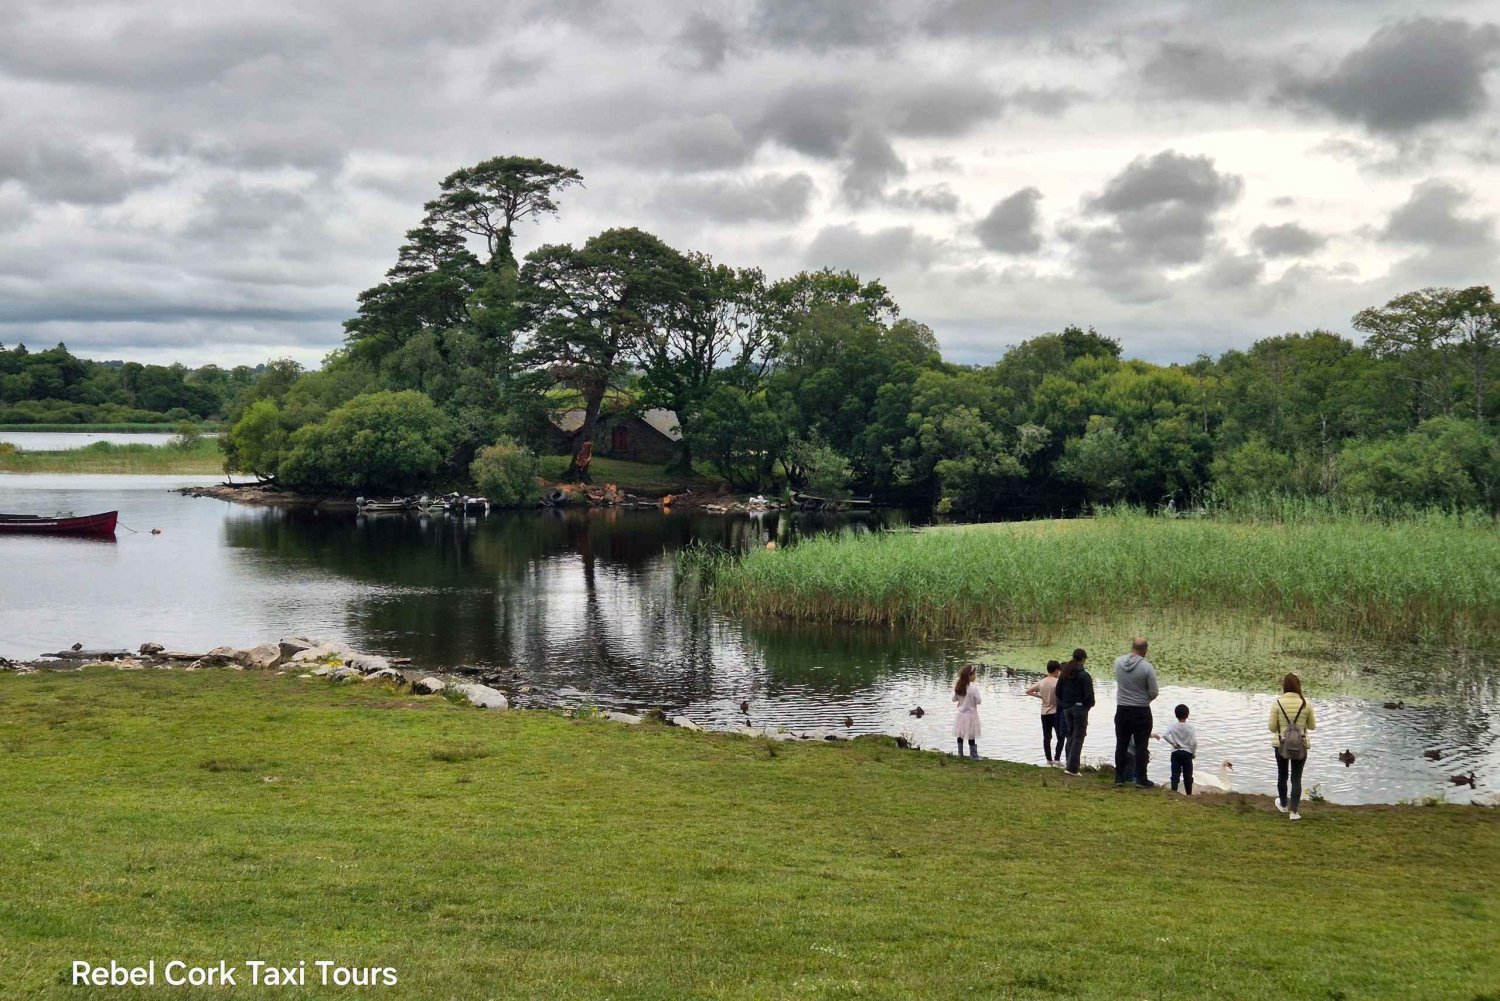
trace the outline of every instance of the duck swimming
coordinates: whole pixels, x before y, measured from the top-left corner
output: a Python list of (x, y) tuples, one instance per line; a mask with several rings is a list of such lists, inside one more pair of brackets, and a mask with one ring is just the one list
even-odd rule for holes
[(1339, 760), (1347, 767), (1351, 766), (1355, 762), (1356, 758), (1352, 751), (1346, 749), (1338, 755)]

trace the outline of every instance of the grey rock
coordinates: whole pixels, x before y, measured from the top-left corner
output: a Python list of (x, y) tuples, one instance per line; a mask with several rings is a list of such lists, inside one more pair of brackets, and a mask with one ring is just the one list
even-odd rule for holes
[(246, 668), (264, 670), (273, 668), (279, 665), (281, 661), (280, 649), (278, 644), (265, 643), (235, 652), (234, 658), (237, 663)]
[(162, 653), (165, 649), (163, 645), (152, 642), (147, 642), (140, 645), (138, 649), (139, 654), (147, 656), (153, 656)]
[(356, 654), (346, 659), (346, 665), (365, 674), (371, 674), (382, 671), (388, 671), (392, 669), (389, 661), (382, 656), (363, 654)]
[(473, 704), (482, 708), (495, 709), (506, 709), (510, 706), (504, 694), (497, 690), (480, 684), (467, 683), (454, 686), (455, 690), (461, 693)]
[(669, 722), (673, 725), (682, 728), (692, 730), (701, 730), (702, 728), (692, 720), (684, 716), (679, 716), (670, 717)]
[(282, 660), (289, 660), (302, 651), (321, 645), (303, 637), (291, 637), (281, 639), (278, 646)]
[(358, 680), (362, 680), (363, 676), (360, 672), (348, 667), (338, 667), (332, 668), (328, 676), (332, 681), (339, 682), (346, 682)]
[(606, 711), (601, 714), (604, 718), (629, 725), (635, 725), (643, 722), (643, 717), (616, 711)]
[(419, 680), (413, 684), (413, 692), (419, 694), (437, 694), (443, 691), (447, 687), (444, 682), (435, 677), (426, 677)]
[(383, 668), (375, 671), (363, 674), (364, 680), (369, 681), (400, 681), (404, 680), (403, 675), (398, 671), (392, 668)]
[(323, 665), (313, 669), (308, 676), (315, 677), (323, 677), (328, 675), (332, 672), (333, 668), (327, 665)]
[(333, 660), (341, 663), (356, 655), (356, 651), (341, 643), (328, 643), (305, 649), (294, 654), (289, 661), (293, 663), (307, 663)]

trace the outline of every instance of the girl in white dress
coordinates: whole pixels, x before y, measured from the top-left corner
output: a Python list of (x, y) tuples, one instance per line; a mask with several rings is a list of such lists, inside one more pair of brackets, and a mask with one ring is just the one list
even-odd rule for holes
[(964, 741), (968, 741), (969, 755), (973, 760), (978, 760), (977, 740), (981, 732), (978, 708), (982, 701), (975, 678), (976, 668), (971, 664), (963, 667), (955, 684), (953, 700), (958, 706), (953, 731), (958, 743), (958, 756), (964, 756)]

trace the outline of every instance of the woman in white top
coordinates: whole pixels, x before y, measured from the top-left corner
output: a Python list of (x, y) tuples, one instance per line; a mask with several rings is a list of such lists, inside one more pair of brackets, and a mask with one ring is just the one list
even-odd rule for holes
[(953, 731), (958, 743), (958, 753), (961, 758), (964, 754), (964, 741), (968, 741), (969, 755), (972, 759), (978, 760), (977, 740), (981, 732), (978, 708), (982, 700), (975, 680), (976, 668), (973, 664), (962, 667), (954, 688), (953, 700), (958, 706)]

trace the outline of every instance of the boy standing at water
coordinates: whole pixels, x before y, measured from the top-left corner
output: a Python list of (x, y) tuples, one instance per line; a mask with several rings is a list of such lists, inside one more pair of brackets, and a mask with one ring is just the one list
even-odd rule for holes
[(1193, 763), (1196, 755), (1197, 741), (1194, 727), (1188, 723), (1189, 709), (1186, 704), (1177, 704), (1174, 710), (1176, 720), (1162, 734), (1152, 735), (1173, 747), (1170, 757), (1172, 791), (1177, 792), (1180, 778), (1185, 794), (1191, 796), (1193, 787)]
[[(1061, 666), (1057, 660), (1047, 662), (1047, 676), (1025, 690), (1028, 696), (1038, 697), (1041, 701), (1041, 721), (1044, 753), (1048, 764), (1061, 764), (1063, 760), (1066, 726), (1062, 715), (1057, 709), (1056, 692)], [(1056, 752), (1052, 748), (1052, 733), (1056, 731)]]

